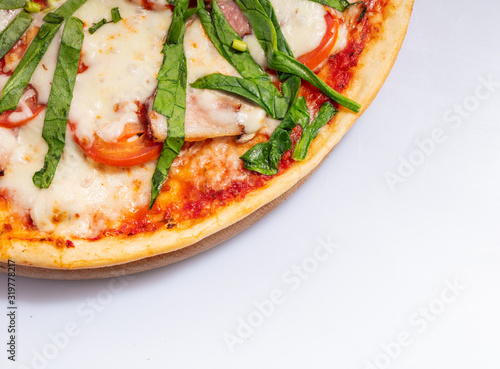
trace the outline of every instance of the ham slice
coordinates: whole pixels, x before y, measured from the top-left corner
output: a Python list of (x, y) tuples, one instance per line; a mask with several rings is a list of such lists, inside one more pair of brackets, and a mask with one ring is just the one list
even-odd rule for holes
[[(239, 122), (241, 117), (239, 115), (241, 104), (237, 99), (212, 91), (199, 90), (193, 93), (188, 94), (186, 105), (186, 112), (185, 127), (186, 141), (199, 141), (210, 138), (228, 136), (237, 136), (242, 134), (244, 130), (243, 126)], [(167, 134), (167, 119), (163, 116), (152, 110), (152, 105), (154, 100), (152, 96), (146, 103), (148, 111), (148, 123), (152, 134), (153, 140), (160, 142), (165, 141)]]
[(252, 33), (251, 27), (248, 21), (244, 15), (242, 11), (234, 0), (218, 0), (218, 4), (221, 10), (231, 26), (238, 34), (241, 37)]

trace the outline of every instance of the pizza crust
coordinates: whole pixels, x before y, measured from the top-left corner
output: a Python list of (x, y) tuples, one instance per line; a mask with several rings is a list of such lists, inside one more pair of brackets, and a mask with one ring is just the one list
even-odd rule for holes
[(187, 228), (176, 228), (154, 232), (141, 233), (130, 237), (105, 237), (96, 241), (75, 240), (75, 248), (56, 247), (52, 241), (34, 241), (0, 238), (0, 272), (6, 272), (6, 260), (11, 259), (16, 261), (18, 275), (40, 278), (55, 279), (80, 279), (103, 278), (139, 272), (163, 266), (200, 253), (228, 239), (245, 229), (277, 206), (300, 187), (325, 159), (363, 111), (367, 109), (381, 87), (394, 63), (405, 36), (414, 0), (393, 0), (385, 12), (383, 26), (378, 33), (366, 46), (361, 55), (349, 87), (344, 93), (362, 105), (362, 110), (358, 115), (341, 108), (333, 124), (325, 126), (312, 144), (306, 160), (296, 164), (284, 173), (269, 181), (266, 185), (251, 192), (242, 200), (221, 208), (213, 215)]

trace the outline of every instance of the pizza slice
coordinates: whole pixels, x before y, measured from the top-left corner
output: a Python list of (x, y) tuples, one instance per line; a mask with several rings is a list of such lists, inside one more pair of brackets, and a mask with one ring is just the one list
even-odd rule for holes
[(282, 201), (313, 172), (375, 96), (393, 64), (405, 34), (412, 5), (411, 0), (370, 0), (350, 3), (344, 0), (251, 0), (177, 1), (170, 3), (146, 0), (64, 0), (51, 4), (20, 1), (17, 9), (6, 8), (13, 1), (0, 0), (0, 180), (1, 260), (14, 259), (26, 275), (56, 278), (85, 278), (143, 270), (164, 265), (205, 250), (239, 232)]

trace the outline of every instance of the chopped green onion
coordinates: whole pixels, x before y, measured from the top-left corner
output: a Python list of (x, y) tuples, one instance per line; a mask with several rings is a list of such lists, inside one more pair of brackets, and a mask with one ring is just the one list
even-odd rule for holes
[(116, 23), (122, 20), (118, 7), (111, 9), (111, 11), (112, 21), (109, 21), (104, 18), (100, 21), (89, 28), (89, 33), (92, 34), (96, 32), (99, 29), (106, 24), (111, 22)]
[(116, 23), (122, 19), (121, 15), (120, 14), (119, 9), (120, 8), (116, 7), (111, 10), (111, 14), (113, 22)]
[(37, 13), (41, 11), (41, 5), (37, 3), (30, 1), (28, 1), (25, 6), (25, 10), (29, 12), (30, 13)]
[(247, 50), (247, 46), (249, 46), (244, 42), (240, 40), (235, 39), (232, 44), (232, 48), (236, 50), (241, 52), (245, 52)]
[(107, 20), (103, 18), (102, 20), (95, 24), (91, 27), (89, 29), (89, 33), (92, 34), (96, 32), (96, 31), (107, 23)]

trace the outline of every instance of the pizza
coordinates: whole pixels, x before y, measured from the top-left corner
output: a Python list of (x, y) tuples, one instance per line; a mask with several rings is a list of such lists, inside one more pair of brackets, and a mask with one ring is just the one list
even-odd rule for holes
[(212, 247), (252, 224), (294, 191), (313, 172), (372, 101), (392, 67), (404, 37), (411, 12), (412, 0), (215, 0), (210, 1), (168, 0), (0, 0), (0, 261), (15, 260), (21, 274), (51, 278), (84, 278), (143, 270), (171, 263)]

